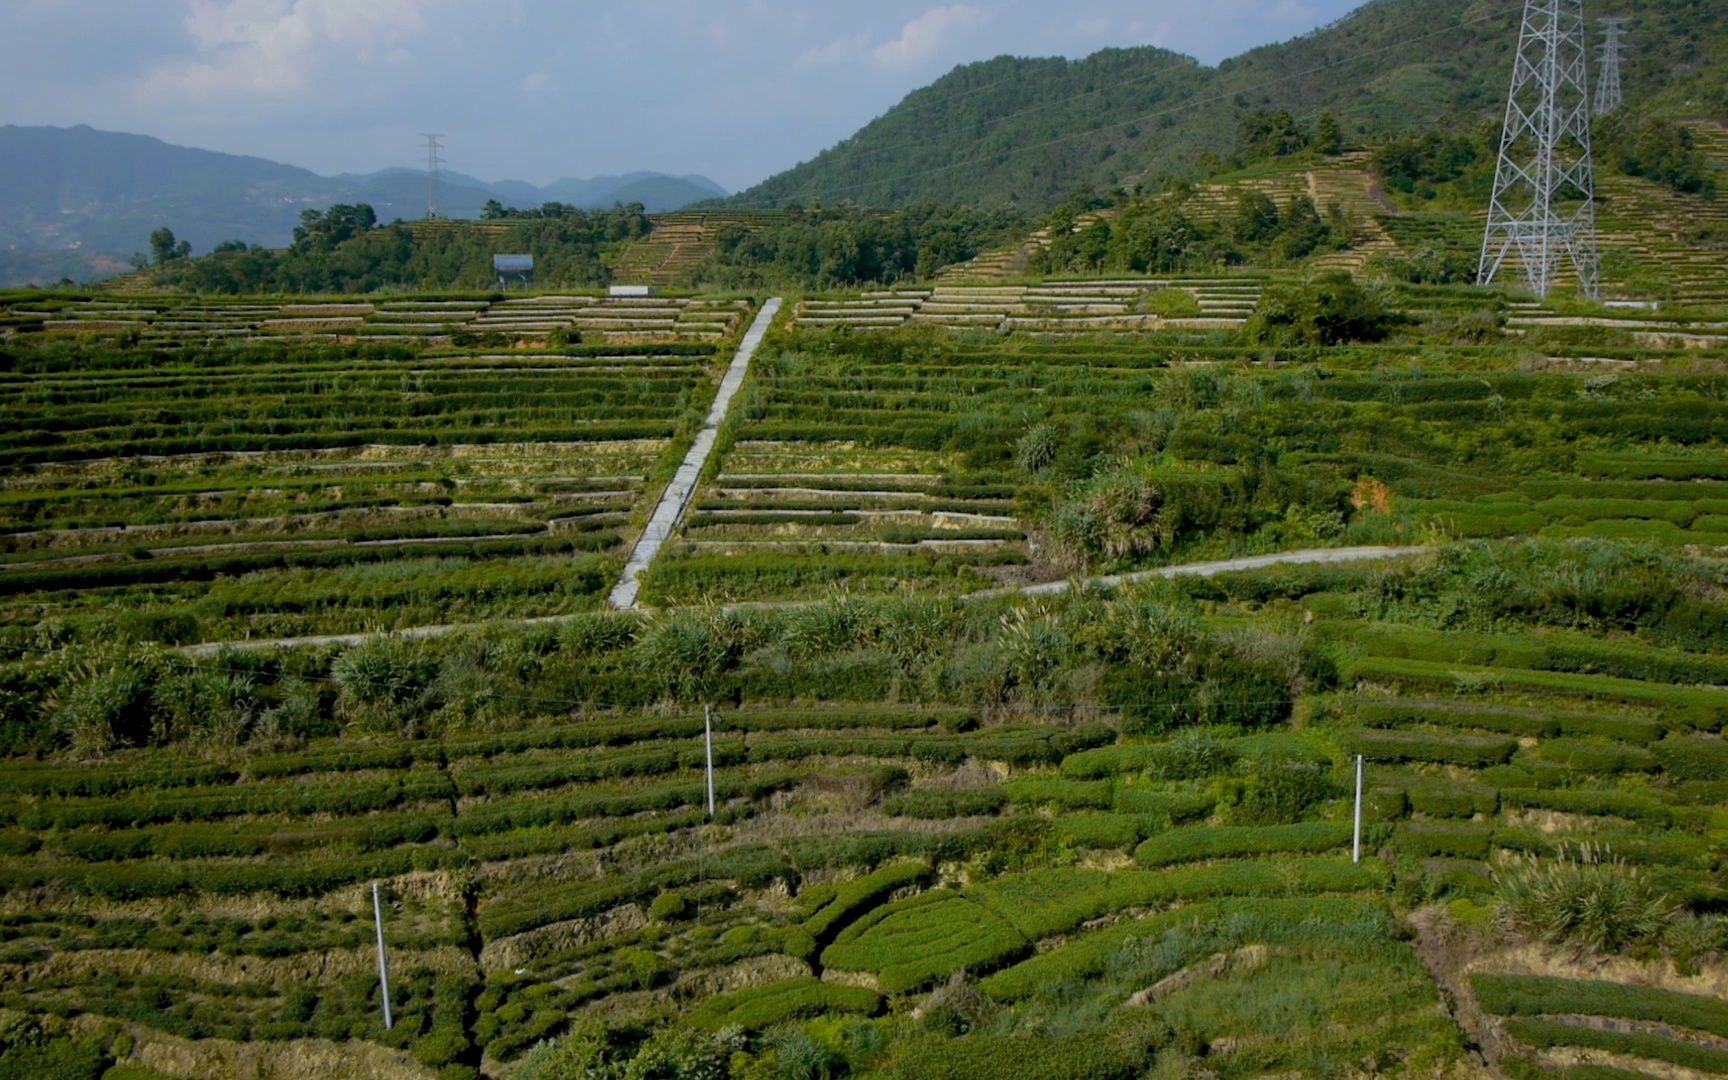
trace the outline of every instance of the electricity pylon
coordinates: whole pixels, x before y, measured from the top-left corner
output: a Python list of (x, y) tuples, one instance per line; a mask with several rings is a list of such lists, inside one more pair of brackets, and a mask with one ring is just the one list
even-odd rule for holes
[(1599, 55), (1600, 68), (1593, 112), (1599, 116), (1611, 113), (1619, 109), (1623, 102), (1621, 67), (1623, 52), (1623, 19), (1615, 17), (1598, 19), (1604, 29), (1604, 38)]
[(1583, 0), (1526, 0), (1478, 276), (1479, 284), (1491, 284), (1509, 259), (1516, 259), (1531, 290), (1541, 298), (1551, 293), (1565, 261), (1571, 262), (1585, 295), (1598, 296), (1600, 267), (1596, 239), (1593, 168)]
[(428, 188), (428, 203), (427, 220), (437, 220), (440, 216), (441, 172), (443, 161), (440, 154), (443, 147), (440, 141), (443, 136), (438, 133), (427, 133), (422, 136), (426, 143), (427, 154)]

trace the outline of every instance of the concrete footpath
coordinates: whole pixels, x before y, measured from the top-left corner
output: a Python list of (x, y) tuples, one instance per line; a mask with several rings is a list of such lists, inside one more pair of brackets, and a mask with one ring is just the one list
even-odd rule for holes
[[(1384, 561), (1420, 555), (1428, 549), (1422, 547), (1363, 546), (1346, 548), (1301, 550), (1171, 566), (1150, 570), (1082, 579), (1078, 584), (1082, 587), (1113, 588), (1144, 581), (1185, 577), (1206, 577), (1290, 565), (1344, 564), (1366, 561)], [(1034, 585), (1008, 587), (969, 594), (966, 599), (981, 599), (1017, 595), (1055, 595), (1069, 591), (1077, 583), (1065, 580)]]
[[(1200, 563), (1186, 564), (1124, 574), (991, 589), (963, 595), (960, 599), (970, 601), (1021, 595), (1035, 596), (1060, 594), (1075, 587), (1113, 587), (1157, 578), (1202, 577), (1289, 565), (1342, 564), (1370, 561), (1389, 561), (1424, 554), (1427, 547), (1363, 547), (1301, 550)], [(244, 650), (353, 647), (378, 638), (426, 639), (493, 626), (519, 627), (561, 624), (576, 616), (563, 615), (499, 621), (487, 624), (446, 624), (387, 631), (264, 640), (260, 639), (184, 646), (175, 651), (194, 658), (213, 657), (226, 649)], [(724, 605), (730, 610), (789, 608), (822, 602), (812, 601), (772, 601)]]
[(663, 494), (630, 556), (621, 578), (609, 596), (611, 606), (622, 611), (638, 608), (639, 577), (651, 564), (663, 543), (674, 534), (716, 442), (719, 427), (726, 417), (732, 400), (744, 382), (750, 362), (782, 305), (782, 298), (772, 298), (764, 305), (747, 332), (736, 355), (726, 371), (711, 409), (687, 455)]

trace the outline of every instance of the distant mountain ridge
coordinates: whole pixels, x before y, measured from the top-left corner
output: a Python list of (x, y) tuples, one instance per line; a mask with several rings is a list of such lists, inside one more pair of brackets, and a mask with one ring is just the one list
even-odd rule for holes
[[(697, 174), (678, 176), (646, 171), (582, 179), (564, 177), (541, 187), (522, 180), (486, 181), (461, 172), (443, 171), (441, 175), (441, 193), (456, 192), (466, 197), (469, 192), (479, 192), (508, 206), (528, 207), (554, 201), (586, 209), (606, 208), (618, 203), (640, 202), (652, 213), (674, 211), (697, 201), (727, 197), (728, 191), (712, 180)], [(423, 203), (428, 175), (421, 169), (393, 168), (365, 174), (345, 173), (333, 178), (367, 188), (409, 182), (419, 185)]]
[[(427, 177), (423, 170), (403, 168), (329, 177), (265, 159), (176, 146), (148, 136), (101, 131), (82, 125), (70, 128), (0, 125), (0, 285), (112, 274), (133, 253), (147, 249), (149, 232), (165, 224), (201, 253), (228, 239), (274, 247), (287, 245), (302, 212), (341, 203), (369, 202), (382, 220), (421, 218), (427, 212)], [(454, 172), (441, 175), (440, 213), (453, 218), (477, 218), (488, 200), (525, 208), (556, 200), (589, 209), (639, 201), (651, 212), (665, 212), (728, 193), (707, 177), (638, 172), (618, 176), (559, 180), (542, 188), (520, 180), (489, 182)]]

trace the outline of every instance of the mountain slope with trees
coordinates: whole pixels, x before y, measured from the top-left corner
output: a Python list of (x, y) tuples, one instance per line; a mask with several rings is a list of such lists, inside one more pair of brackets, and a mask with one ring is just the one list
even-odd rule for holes
[[(1375, 0), (1338, 22), (1290, 42), (1257, 49), (1212, 68), (1157, 48), (1108, 49), (1081, 60), (1000, 58), (961, 67), (916, 93), (839, 145), (735, 197), (739, 205), (766, 206), (840, 200), (885, 206), (933, 199), (1047, 211), (1079, 187), (1111, 188), (1169, 174), (1204, 170), (1209, 158), (1230, 155), (1242, 120), (1260, 110), (1285, 109), (1311, 124), (1323, 111), (1335, 114), (1345, 140), (1428, 127), (1444, 119), (1480, 120), (1497, 116), (1502, 107), (1522, 0)], [(1728, 8), (1711, 0), (1628, 0), (1614, 9), (1626, 17), (1632, 47), (1624, 74), (1630, 101), (1677, 116), (1728, 116), (1728, 76), (1709, 61), (1728, 47)]]

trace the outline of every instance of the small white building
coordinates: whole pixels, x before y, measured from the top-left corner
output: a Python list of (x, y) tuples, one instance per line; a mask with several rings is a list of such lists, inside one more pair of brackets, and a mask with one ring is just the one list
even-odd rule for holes
[(656, 291), (653, 285), (645, 285), (615, 284), (610, 287), (609, 295), (614, 298), (644, 298), (653, 297)]

